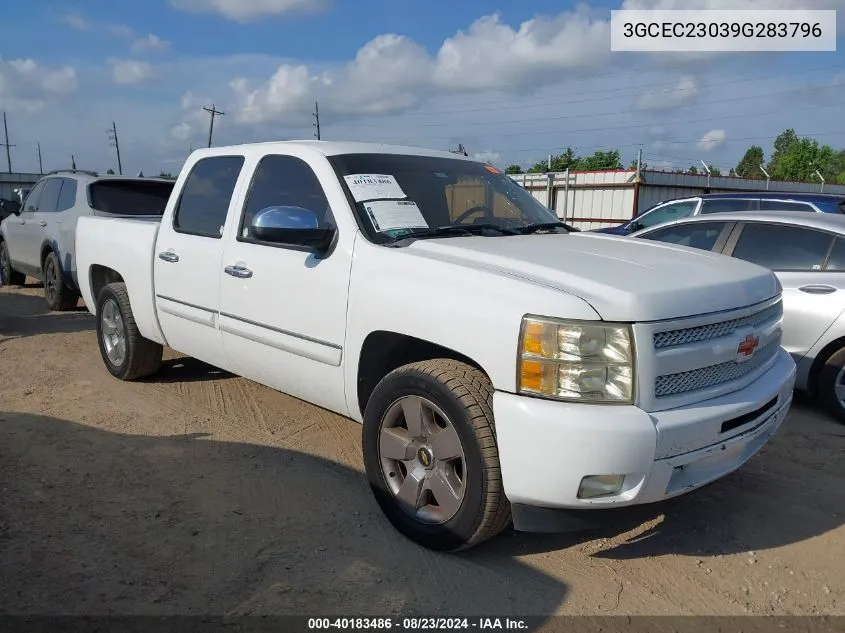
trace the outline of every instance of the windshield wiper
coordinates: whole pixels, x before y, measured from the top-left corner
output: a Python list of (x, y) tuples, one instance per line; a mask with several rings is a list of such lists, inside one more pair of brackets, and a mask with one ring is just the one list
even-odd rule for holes
[(494, 224), (472, 224), (470, 225), (446, 225), (434, 228), (417, 231), (401, 236), (394, 240), (393, 244), (403, 244), (408, 240), (443, 237), (457, 237), (478, 235), (486, 231), (490, 231), (495, 232), (501, 235), (521, 235), (520, 231), (514, 228), (504, 227)]
[(580, 232), (577, 228), (562, 222), (552, 222), (548, 223), (544, 223), (532, 224), (516, 228), (519, 233), (524, 235), (536, 233), (544, 231), (551, 231), (555, 229), (562, 228), (570, 232)]

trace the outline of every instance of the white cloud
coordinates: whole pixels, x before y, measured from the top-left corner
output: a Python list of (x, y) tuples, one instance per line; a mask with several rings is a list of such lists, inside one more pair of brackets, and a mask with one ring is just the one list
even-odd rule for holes
[(156, 52), (160, 52), (168, 50), (170, 47), (170, 42), (162, 39), (154, 34), (150, 33), (145, 37), (136, 39), (133, 43), (131, 49), (133, 53), (137, 53), (149, 51)]
[(78, 83), (76, 69), (70, 66), (66, 66), (61, 69), (49, 72), (45, 75), (41, 83), (44, 90), (52, 93), (65, 94), (76, 90)]
[(723, 144), (727, 137), (726, 131), (722, 129), (715, 129), (707, 132), (698, 142), (698, 147), (704, 151), (711, 151), (717, 148)]
[(494, 165), (500, 162), (502, 158), (500, 153), (492, 151), (482, 151), (474, 154), (474, 159), (486, 162)]
[(171, 127), (170, 134), (172, 138), (176, 140), (183, 141), (187, 140), (190, 136), (192, 131), (190, 125), (186, 122), (182, 122), (178, 124)]
[(33, 59), (15, 59), (8, 62), (9, 66), (22, 75), (31, 75), (38, 70), (38, 65)]
[(699, 91), (699, 85), (695, 78), (690, 76), (686, 76), (679, 79), (676, 85), (670, 88), (657, 91), (652, 91), (642, 94), (637, 101), (637, 106), (641, 109), (647, 110), (676, 108), (690, 102), (695, 98)]
[(587, 69), (603, 65), (609, 57), (609, 24), (606, 20), (594, 19), (588, 11), (582, 9), (571, 12), (564, 12), (555, 17), (539, 17), (523, 22), (517, 30), (502, 22), (498, 13), (480, 18), (474, 22), (466, 32), (461, 31), (444, 41), (437, 55), (434, 80), (440, 87), (464, 90), (516, 86), (535, 81), (538, 75), (545, 73)]
[(62, 23), (76, 30), (88, 30), (91, 26), (89, 21), (81, 15), (72, 13), (57, 16), (57, 20)]
[(170, 0), (171, 6), (178, 10), (194, 13), (215, 13), (231, 21), (248, 22), (263, 17), (279, 16), (297, 12), (317, 12), (327, 10), (330, 5), (330, 0)]
[(242, 123), (256, 124), (280, 118), (293, 112), (301, 111), (304, 105), (311, 102), (310, 93), (310, 78), (308, 69), (305, 65), (295, 66), (285, 64), (279, 67), (272, 77), (260, 87), (250, 90), (248, 80), (244, 78), (233, 79), (229, 85), (235, 94), (239, 104), (236, 114), (236, 120)]
[(144, 61), (132, 60), (111, 60), (112, 70), (112, 78), (114, 83), (122, 85), (130, 85), (143, 83), (152, 79), (155, 75), (154, 69), (150, 63)]

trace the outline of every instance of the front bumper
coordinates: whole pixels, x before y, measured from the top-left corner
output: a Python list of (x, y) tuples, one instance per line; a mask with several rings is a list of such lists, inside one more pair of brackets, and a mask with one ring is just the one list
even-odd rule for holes
[[(739, 391), (677, 409), (649, 413), (633, 406), (567, 403), (496, 392), (494, 396), (494, 415), (505, 494), (513, 505), (555, 509), (592, 509), (652, 503), (680, 495), (705, 485), (739, 468), (769, 440), (784, 420), (791, 404), (796, 370), (794, 361), (782, 348), (774, 365), (755, 382)], [(584, 477), (596, 475), (626, 475), (621, 490), (614, 495), (594, 498), (579, 498), (578, 491)]]

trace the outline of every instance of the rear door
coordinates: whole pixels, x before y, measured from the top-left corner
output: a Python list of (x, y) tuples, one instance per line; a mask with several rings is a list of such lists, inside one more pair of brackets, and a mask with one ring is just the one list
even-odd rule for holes
[(731, 238), (726, 254), (766, 267), (774, 271), (783, 286), (784, 320), (783, 346), (797, 361), (807, 353), (845, 308), (845, 287), (840, 272), (824, 270), (834, 245), (835, 236), (824, 231), (794, 225), (763, 222), (748, 222), (740, 225), (738, 236)]
[(230, 213), (238, 202), (233, 200), (245, 160), (243, 155), (222, 155), (202, 158), (194, 164), (186, 179), (172, 214), (160, 227), (154, 254), (154, 284), (157, 309), (160, 325), (170, 347), (218, 367), (227, 366), (218, 329), (222, 259), (224, 247), (223, 235)]
[[(39, 268), (39, 275), (43, 272), (41, 268), (41, 252), (45, 242), (50, 243), (53, 248), (57, 247), (55, 237), (58, 233), (56, 212), (63, 179), (56, 177), (47, 179), (39, 199), (37, 210), (34, 214), (34, 223), (32, 235), (35, 246), (34, 252), (37, 258), (34, 263)], [(61, 252), (57, 254), (61, 261)]]

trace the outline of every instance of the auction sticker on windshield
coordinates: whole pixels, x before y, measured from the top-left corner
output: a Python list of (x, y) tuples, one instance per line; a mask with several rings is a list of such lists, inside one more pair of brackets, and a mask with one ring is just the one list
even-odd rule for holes
[(354, 174), (345, 176), (344, 178), (356, 202), (363, 202), (368, 200), (387, 199), (405, 198), (406, 196), (394, 176), (390, 175), (376, 174)]
[(404, 200), (397, 201), (387, 200), (379, 200), (365, 203), (364, 207), (375, 229), (380, 232), (399, 229), (430, 228), (415, 202)]

